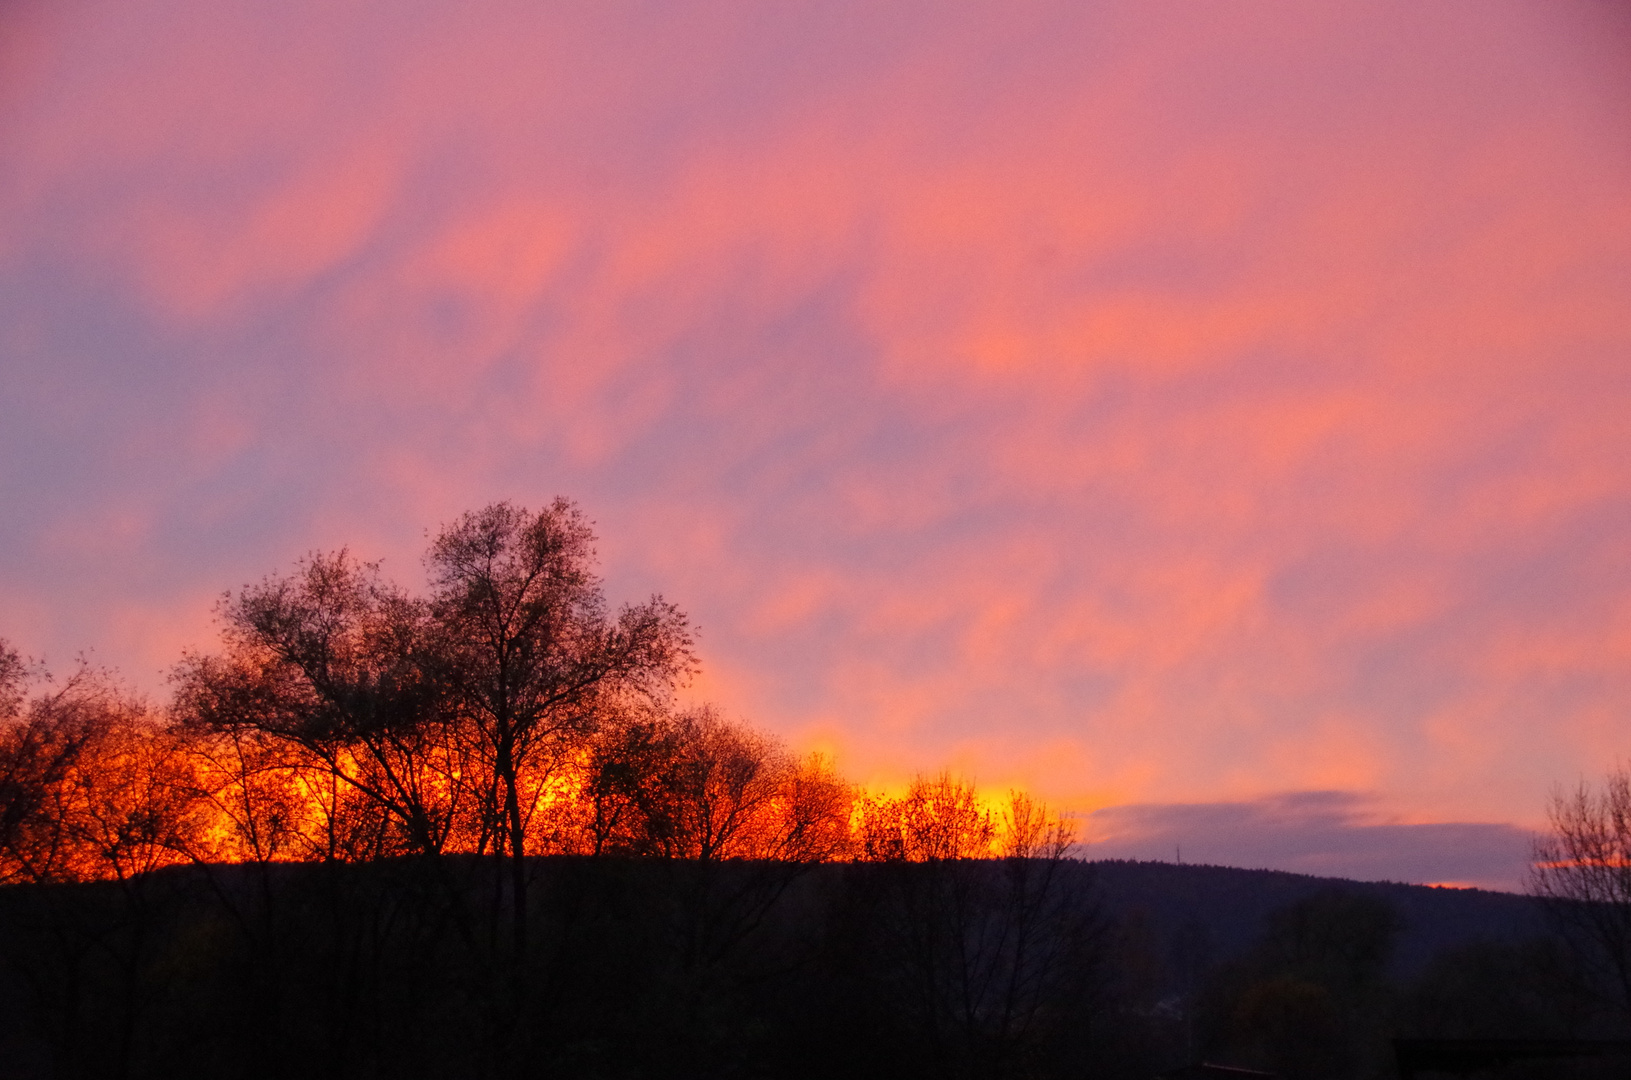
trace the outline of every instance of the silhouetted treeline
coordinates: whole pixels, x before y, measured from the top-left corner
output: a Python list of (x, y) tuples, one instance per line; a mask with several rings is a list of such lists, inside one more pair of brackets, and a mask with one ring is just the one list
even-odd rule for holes
[(61, 683), (45, 684), (0, 642), (0, 883), (121, 880), (158, 867), (185, 863), (366, 862), (411, 856), (469, 855), (507, 867), (484, 882), (510, 917), (505, 946), (525, 953), (530, 858), (560, 854), (813, 862), (858, 857), (913, 860), (989, 856), (1001, 846), (1069, 845), (1059, 823), (1025, 802), (1013, 830), (960, 783), (924, 781), (903, 798), (863, 797), (821, 758), (796, 758), (771, 739), (710, 709), (676, 708), (671, 692), (696, 666), (685, 615), (659, 597), (610, 613), (593, 570), (592, 534), (575, 506), (561, 501), (535, 514), (503, 503), (463, 517), (433, 540), (428, 557), (430, 590), (410, 595), (343, 551), (309, 557), (292, 574), (267, 579), (222, 600), (220, 649), (182, 658), (173, 672), (174, 700), (157, 709), (123, 692), (108, 675), (82, 667)]
[[(844, 865), (792, 877), (785, 864), (553, 857), (535, 866), (522, 997), (495, 1002), (511, 989), (462, 937), (437, 867), (420, 858), (370, 863), (174, 868), (129, 882), (0, 889), (0, 995), (8, 1005), (0, 1022), (0, 1074), (18, 1076), (833, 1076), (1070, 1076), (1088, 1064), (1097, 1024), (1113, 1008), (1103, 995), (1104, 934), (1077, 863), (981, 861)], [(486, 867), (465, 877), (473, 904), (485, 893)]]

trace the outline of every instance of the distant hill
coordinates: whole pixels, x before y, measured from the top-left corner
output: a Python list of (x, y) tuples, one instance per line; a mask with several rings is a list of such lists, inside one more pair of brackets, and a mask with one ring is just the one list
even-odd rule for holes
[(1546, 915), (1531, 897), (1500, 892), (1325, 878), (1268, 870), (1250, 870), (1217, 866), (1111, 860), (1085, 863), (1109, 912), (1125, 925), (1142, 926), (1166, 947), (1166, 962), (1176, 971), (1204, 969), (1244, 952), (1261, 936), (1268, 914), (1316, 893), (1336, 889), (1385, 898), (1401, 915), (1405, 924), (1394, 953), (1393, 974), (1404, 979), (1416, 974), (1442, 949), (1481, 940), (1515, 941), (1547, 933)]

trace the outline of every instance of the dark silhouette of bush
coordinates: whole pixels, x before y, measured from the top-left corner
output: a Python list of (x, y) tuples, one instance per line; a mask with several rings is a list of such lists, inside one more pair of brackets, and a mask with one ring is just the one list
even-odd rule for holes
[(1210, 1056), (1297, 1080), (1380, 1075), (1388, 1061), (1392, 987), (1387, 975), (1391, 946), (1402, 925), (1396, 911), (1384, 900), (1364, 893), (1333, 889), (1318, 893), (1271, 913), (1261, 940), (1246, 956), (1220, 970), (1203, 996), (1201, 1044)]

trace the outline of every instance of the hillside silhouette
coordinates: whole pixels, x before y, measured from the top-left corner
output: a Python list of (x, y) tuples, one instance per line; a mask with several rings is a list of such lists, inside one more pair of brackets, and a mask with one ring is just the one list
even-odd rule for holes
[[(527, 980), (511, 984), (489, 953), (471, 948), (445, 883), (454, 878), (468, 901), (489, 895), (490, 861), (453, 856), (360, 863), (175, 866), (123, 881), (0, 888), (0, 1077), (558, 1076), (652, 1077), (1144, 1077), (1206, 1058), (1306, 1077), (1393, 1076), (1389, 1039), (1402, 1035), (1516, 1034), (1545, 1039), (1622, 1033), (1595, 989), (1583, 983), (1535, 902), (1518, 895), (1329, 879), (1209, 866), (1038, 859), (804, 864), (561, 856), (529, 860)], [(1242, 1014), (1240, 1003), (1290, 994), (1301, 1010), (1289, 1031), (1274, 1015)], [(1286, 952), (1288, 926), (1303, 932), (1301, 951)]]
[(1360, 882), (1283, 872), (1206, 865), (1116, 860), (1092, 862), (1093, 875), (1107, 908), (1120, 917), (1145, 920), (1173, 950), (1199, 950), (1215, 962), (1239, 956), (1260, 937), (1272, 912), (1336, 887), (1349, 894), (1373, 897), (1393, 907), (1402, 923), (1391, 952), (1389, 973), (1404, 979), (1418, 974), (1436, 956), (1449, 949), (1476, 942), (1526, 940), (1551, 931), (1545, 912), (1531, 897), (1504, 892), (1381, 882)]

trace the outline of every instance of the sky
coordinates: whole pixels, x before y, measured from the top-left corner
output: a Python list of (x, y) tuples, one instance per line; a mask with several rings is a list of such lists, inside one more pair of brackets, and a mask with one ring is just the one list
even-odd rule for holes
[(1624, 761), (1631, 705), (1631, 17), (1609, 0), (1200, 4), (1138, 0), (1003, 2), (444, 2), (8, 0), (0, 5), (0, 635), (60, 670), (83, 651), (159, 700), (182, 650), (211, 648), (219, 595), (341, 545), (420, 585), (427, 532), (489, 501), (573, 498), (595, 522), (609, 599), (669, 598), (699, 625), (703, 672), (689, 691), (876, 786), (950, 768), (993, 790), (1020, 785), (1078, 816), (1092, 853), (1516, 888), (1551, 793)]

